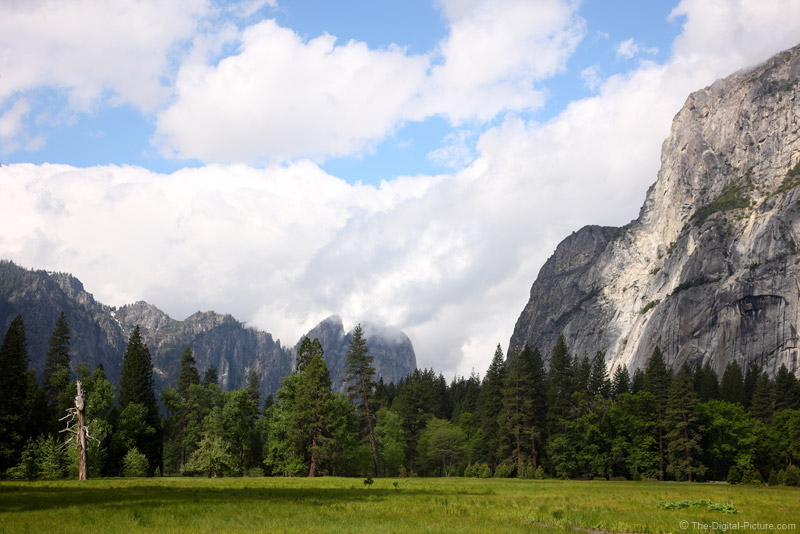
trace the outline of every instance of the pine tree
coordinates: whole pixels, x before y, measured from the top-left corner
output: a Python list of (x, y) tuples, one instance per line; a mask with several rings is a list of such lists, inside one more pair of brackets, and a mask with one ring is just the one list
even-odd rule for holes
[(671, 430), (667, 437), (669, 444), (668, 449), (670, 461), (669, 470), (677, 480), (688, 479), (689, 483), (699, 475), (703, 475), (706, 469), (699, 461), (701, 436), (695, 411), (697, 400), (692, 381), (691, 371), (684, 365), (671, 382), (669, 396), (667, 415)]
[(218, 386), (218, 380), (219, 382), (217, 370), (214, 366), (209, 366), (204, 375), (203, 381), (203, 385), (207, 387), (213, 385)]
[(601, 351), (598, 351), (592, 364), (591, 372), (589, 380), (589, 393), (593, 396), (599, 395), (606, 399), (608, 399), (610, 395), (610, 383), (608, 378), (608, 374), (605, 361), (605, 352)]
[(314, 352), (309, 359), (304, 361), (303, 369), (297, 389), (288, 432), (289, 439), (296, 444), (303, 453), (309, 467), (308, 477), (314, 477), (319, 471), (319, 467), (323, 460), (328, 454), (327, 448), (331, 435), (329, 426), (332, 416), (334, 398), (330, 388), (330, 381), (328, 369), (320, 352)]
[(529, 356), (524, 357), (520, 354), (515, 354), (509, 361), (505, 375), (503, 387), (503, 409), (500, 415), (500, 423), (504, 436), (500, 444), (500, 449), (507, 452), (502, 456), (509, 457), (506, 453), (510, 451), (510, 458), (517, 466), (517, 477), (524, 477), (524, 462), (522, 446), (528, 431), (525, 424), (530, 418), (529, 412), (531, 407), (528, 397), (531, 387), (529, 383), (530, 373), (528, 367), (530, 360)]
[(481, 433), (486, 456), (485, 460), (493, 467), (499, 463), (501, 438), (498, 418), (503, 409), (503, 385), (505, 380), (506, 370), (503, 351), (498, 343), (492, 360), (481, 385), (478, 401), (478, 426)]
[(3, 395), (3, 401), (0, 405), (0, 473), (4, 473), (6, 469), (15, 465), (29, 435), (26, 429), (27, 423), (25, 419), (28, 406), (28, 361), (27, 344), (24, 323), (21, 315), (17, 315), (12, 321), (6, 334), (0, 350), (0, 389)]
[(744, 404), (745, 409), (749, 409), (756, 386), (760, 376), (761, 372), (758, 366), (754, 364), (748, 367), (744, 377), (744, 386), (743, 390)]
[(296, 371), (300, 373), (304, 371), (305, 367), (316, 354), (324, 358), (324, 353), (322, 345), (318, 338), (311, 339), (307, 337), (304, 337), (297, 351), (296, 366)]
[(154, 389), (153, 368), (150, 352), (142, 339), (138, 325), (131, 336), (123, 358), (123, 364), (120, 377), (119, 394), (119, 405), (122, 412), (132, 403), (141, 404), (145, 409), (145, 421), (148, 427), (152, 428), (156, 431), (139, 437), (136, 444), (139, 451), (146, 455), (152, 470), (161, 466), (161, 453), (160, 418)]
[(611, 388), (611, 396), (612, 400), (616, 401), (622, 393), (630, 393), (630, 376), (626, 366), (622, 365), (618, 365), (614, 373)]
[(775, 401), (774, 410), (776, 413), (787, 409), (800, 409), (800, 384), (794, 374), (789, 371), (784, 363), (782, 364), (775, 377), (774, 384), (774, 397)]
[(51, 411), (52, 425), (55, 429), (58, 425), (58, 420), (64, 415), (64, 411), (71, 406), (71, 398), (65, 402), (60, 402), (70, 382), (70, 330), (63, 310), (59, 316), (49, 340), (49, 346), (45, 361), (45, 367), (43, 379), (43, 384), (47, 397), (47, 401)]
[(637, 368), (634, 372), (631, 381), (630, 392), (633, 394), (646, 390), (645, 385), (645, 373), (641, 368)]
[(720, 400), (732, 403), (737, 403), (744, 406), (745, 404), (744, 379), (741, 368), (736, 361), (732, 361), (725, 368), (720, 385)]
[(193, 356), (191, 349), (187, 346), (182, 354), (179, 374), (177, 384), (177, 392), (181, 397), (185, 397), (191, 385), (200, 383), (200, 376), (196, 366), (196, 362)]
[(566, 431), (565, 422), (569, 419), (572, 409), (571, 395), (573, 391), (573, 382), (571, 360), (564, 336), (560, 335), (552, 352), (547, 386), (548, 408), (548, 435), (552, 437)]
[(774, 408), (773, 384), (766, 373), (762, 373), (756, 385), (752, 398), (750, 407), (750, 411), (755, 418), (767, 423), (771, 420)]
[(544, 441), (547, 425), (547, 377), (542, 356), (538, 348), (531, 350), (526, 343), (519, 357), (530, 362), (525, 367), (529, 375), (526, 383), (529, 389), (527, 396), (529, 404), (527, 416), (524, 423), (531, 446), (530, 450), (532, 463), (534, 469), (538, 468), (541, 445)]
[(359, 415), (365, 422), (373, 456), (375, 476), (380, 476), (379, 469), (379, 462), (374, 433), (374, 414), (370, 409), (371, 398), (375, 387), (375, 370), (372, 366), (373, 358), (369, 353), (369, 351), (360, 323), (355, 329), (347, 352), (348, 370), (345, 380), (349, 385), (347, 389), (351, 399), (356, 406)]
[(694, 377), (694, 388), (700, 402), (705, 402), (719, 399), (719, 382), (716, 374), (707, 361), (702, 367), (698, 364)]
[(645, 386), (645, 390), (653, 395), (657, 404), (658, 415), (660, 470), (660, 480), (663, 480), (665, 471), (664, 466), (664, 459), (665, 455), (664, 446), (664, 435), (665, 409), (669, 398), (670, 384), (672, 376), (670, 371), (666, 365), (660, 349), (657, 345), (648, 361), (647, 369), (644, 376)]

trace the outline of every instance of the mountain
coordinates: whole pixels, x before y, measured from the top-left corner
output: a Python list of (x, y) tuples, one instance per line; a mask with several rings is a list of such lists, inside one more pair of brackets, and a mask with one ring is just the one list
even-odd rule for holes
[[(180, 366), (181, 355), (186, 345), (191, 348), (201, 374), (212, 365), (217, 369), (221, 386), (225, 391), (246, 386), (251, 372), (255, 372), (260, 380), (262, 395), (274, 394), (280, 386), (280, 380), (292, 371), (294, 353), (269, 334), (249, 327), (228, 315), (211, 312), (198, 312), (181, 321), (173, 319), (156, 307), (143, 301), (117, 308), (98, 303), (78, 279), (68, 274), (26, 269), (7, 261), (0, 261), (0, 336), (4, 335), (14, 317), (20, 313), (24, 318), (31, 366), (41, 377), (50, 336), (60, 313), (64, 311), (70, 328), (72, 366), (85, 361), (92, 370), (101, 363), (110, 381), (118, 383), (127, 342), (137, 324), (153, 358), (154, 379), (157, 390), (176, 381)], [(415, 356), (409, 340), (403, 333), (386, 331), (386, 335), (367, 335), (375, 354), (377, 374), (387, 381), (397, 380), (415, 369)], [(344, 376), (349, 335), (345, 335), (339, 318), (340, 335), (335, 328), (328, 329), (340, 337), (339, 342), (324, 341), (322, 345), (332, 353), (325, 358), (338, 365), (332, 377)]]
[[(368, 323), (362, 324), (364, 338), (374, 359), (373, 366), (376, 370), (376, 377), (382, 377), (386, 383), (397, 382), (412, 373), (416, 368), (415, 353), (410, 339), (401, 331)], [(345, 392), (344, 380), (347, 373), (347, 353), (353, 334), (353, 329), (346, 334), (341, 317), (334, 315), (322, 321), (304, 336), (311, 339), (318, 338), (322, 345), (326, 362), (330, 371), (332, 389)], [(297, 343), (295, 351), (300, 347)]]
[(759, 66), (739, 72), (690, 95), (674, 119), (669, 138), (664, 142), (657, 181), (648, 191), (638, 218), (622, 228), (587, 226), (567, 237), (543, 266), (532, 287), (529, 301), (517, 321), (509, 346), (510, 350), (528, 344), (548, 353), (562, 332), (574, 354), (594, 356), (597, 350), (605, 351), (611, 369), (624, 364), (631, 370), (644, 367), (655, 346), (659, 346), (673, 368), (707, 362), (720, 374), (733, 359), (745, 369), (756, 364), (773, 376), (782, 363), (797, 374), (799, 345), (797, 328), (800, 323), (800, 99), (800, 46), (779, 54)]

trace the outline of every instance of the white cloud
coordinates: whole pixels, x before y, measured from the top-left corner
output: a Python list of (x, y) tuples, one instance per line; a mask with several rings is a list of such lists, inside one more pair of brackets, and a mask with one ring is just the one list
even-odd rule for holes
[(158, 116), (159, 139), (169, 152), (179, 157), (215, 161), (289, 160), (301, 156), (344, 155), (358, 153), (389, 134), (403, 117), (403, 110), (409, 100), (415, 96), (429, 66), (426, 58), (409, 56), (401, 49), (370, 50), (364, 43), (353, 41), (337, 46), (334, 37), (326, 35), (305, 42), (294, 32), (268, 20), (248, 28), (242, 35), (239, 53), (224, 59), (215, 65), (193, 63), (182, 66), (176, 82), (177, 101)]
[(189, 39), (195, 32), (197, 20), (209, 10), (206, 0), (184, 0), (172, 2), (132, 2), (121, 0), (72, 0), (58, 1), (41, 0), (28, 2), (0, 2), (0, 51), (0, 70), (3, 82), (0, 86), (0, 102), (19, 92), (42, 87), (66, 89), (72, 108), (82, 111), (89, 109), (102, 97), (110, 96), (112, 101), (131, 104), (145, 111), (152, 111), (162, 104), (170, 93), (159, 78), (167, 73), (170, 49), (183, 39)]
[(587, 88), (591, 91), (595, 91), (602, 83), (602, 79), (600, 73), (600, 69), (597, 65), (593, 65), (584, 69), (580, 72), (580, 78), (586, 88)]
[(618, 45), (616, 52), (617, 57), (628, 60), (642, 53), (650, 55), (654, 55), (658, 54), (658, 49), (654, 47), (645, 47), (636, 42), (633, 38), (629, 38)]
[(577, 14), (577, 2), (554, 0), (502, 0), (485, 2), (472, 0), (441, 0), (440, 4), (450, 24), (449, 35), (440, 44), (441, 64), (433, 67), (424, 98), (417, 112), (423, 115), (443, 114), (456, 123), (467, 120), (489, 120), (504, 111), (534, 110), (543, 104), (544, 94), (535, 84), (563, 70), (566, 62), (584, 35), (585, 23)]
[(156, 142), (170, 156), (220, 162), (241, 161), (253, 162), (286, 161), (300, 157), (323, 158), (366, 153), (404, 122), (442, 114), (455, 123), (471, 120), (485, 121), (504, 111), (533, 109), (541, 106), (545, 95), (534, 84), (560, 71), (582, 36), (583, 22), (576, 14), (576, 4), (559, 0), (507, 0), (490, 2), (443, 2), (450, 32), (433, 54), (414, 57), (401, 48), (371, 49), (363, 42), (336, 43), (335, 36), (325, 35), (306, 41), (293, 31), (267, 19), (241, 32), (238, 53), (218, 61), (197, 61), (197, 53), (181, 67), (176, 83), (176, 101), (159, 115)]

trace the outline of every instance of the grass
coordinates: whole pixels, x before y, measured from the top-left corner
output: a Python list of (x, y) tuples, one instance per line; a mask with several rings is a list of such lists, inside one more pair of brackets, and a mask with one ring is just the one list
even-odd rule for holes
[[(83, 533), (134, 532), (180, 533), (189, 532), (232, 532), (385, 533), (426, 532), (437, 533), (520, 532), (680, 532), (680, 520), (703, 523), (743, 521), (779, 524), (796, 523), (800, 488), (751, 487), (710, 484), (492, 479), (375, 479), (372, 488), (365, 487), (361, 479), (323, 478), (235, 478), (215, 479), (193, 478), (153, 478), (42, 482), (0, 482), (0, 532), (43, 533), (73, 530)], [(706, 508), (664, 509), (659, 503), (689, 499), (734, 505), (738, 513), (733, 515)]]

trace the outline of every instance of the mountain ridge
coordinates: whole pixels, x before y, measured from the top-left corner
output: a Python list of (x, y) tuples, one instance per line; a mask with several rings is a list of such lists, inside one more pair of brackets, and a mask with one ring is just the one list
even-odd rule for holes
[[(96, 301), (78, 278), (66, 273), (26, 269), (6, 260), (0, 260), (0, 327), (4, 333), (14, 316), (21, 314), (25, 322), (31, 366), (41, 377), (49, 337), (60, 312), (64, 311), (70, 326), (72, 367), (84, 361), (92, 368), (102, 364), (110, 381), (118, 384), (124, 352), (133, 329), (138, 325), (145, 343), (150, 348), (154, 369), (154, 380), (158, 391), (177, 379), (181, 355), (186, 346), (190, 347), (201, 373), (213, 365), (217, 370), (221, 387), (226, 390), (245, 387), (251, 372), (255, 372), (260, 380), (262, 395), (274, 394), (280, 386), (281, 379), (293, 370), (294, 350), (284, 346), (269, 333), (249, 326), (230, 315), (209, 311), (198, 311), (181, 321), (172, 318), (153, 304), (139, 301), (116, 308)], [(365, 336), (368, 342), (375, 346), (376, 370), (387, 381), (397, 381), (413, 371), (417, 364), (412, 347), (398, 344), (382, 351), (385, 344), (380, 336)], [(394, 366), (384, 360), (395, 359), (395, 352), (402, 357), (402, 364)], [(326, 361), (340, 355), (326, 354)], [(407, 358), (410, 347), (411, 359)], [(343, 352), (346, 356), (346, 343)]]

